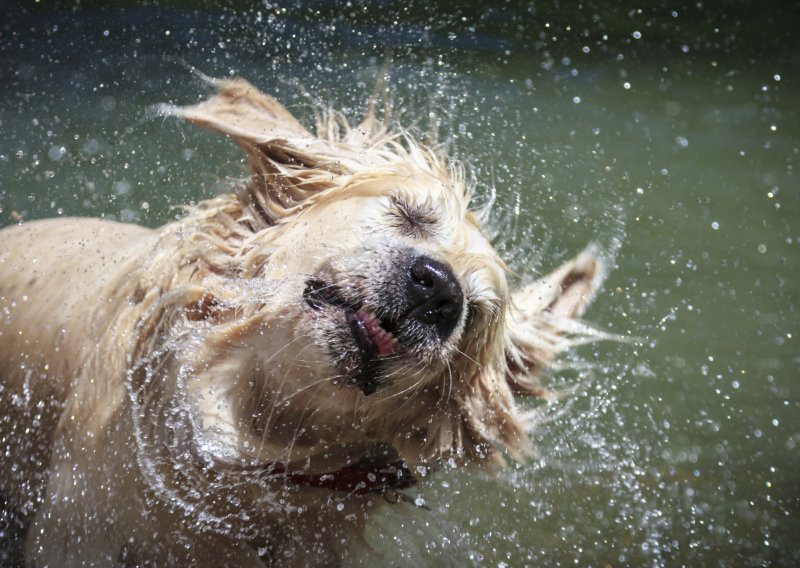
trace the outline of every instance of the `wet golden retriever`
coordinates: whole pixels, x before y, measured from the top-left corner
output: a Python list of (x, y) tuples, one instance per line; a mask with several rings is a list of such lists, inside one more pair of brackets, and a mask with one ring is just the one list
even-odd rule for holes
[(242, 80), (216, 81), (217, 94), (199, 105), (163, 110), (233, 138), (246, 153), (253, 173), (231, 193), (198, 204), (183, 219), (155, 230), (101, 220), (65, 218), (18, 224), (0, 232), (0, 489), (7, 508), (26, 521), (25, 560), (32, 565), (195, 565), (326, 564), (347, 558), (349, 544), (378, 505), (406, 500), (419, 474), (449, 464), (501, 466), (505, 458), (522, 459), (529, 450), (525, 418), (514, 397), (541, 394), (537, 376), (563, 348), (592, 334), (575, 323), (601, 281), (601, 264), (587, 251), (550, 275), (514, 292), (508, 289), (506, 267), (482, 233), (480, 216), (469, 209), (470, 190), (460, 169), (398, 127), (390, 128), (371, 114), (355, 128), (333, 112), (320, 119), (314, 135), (276, 101)]

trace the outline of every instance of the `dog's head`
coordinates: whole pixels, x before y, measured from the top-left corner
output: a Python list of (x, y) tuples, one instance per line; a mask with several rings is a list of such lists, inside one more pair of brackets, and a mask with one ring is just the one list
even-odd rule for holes
[(204, 266), (195, 277), (205, 288), (203, 304), (218, 328), (210, 343), (225, 347), (225, 355), (204, 356), (213, 391), (225, 393), (238, 450), (293, 461), (331, 453), (333, 448), (387, 444), (407, 462), (429, 464), (442, 459), (480, 463), (526, 450), (525, 427), (513, 399), (515, 394), (541, 394), (537, 374), (576, 336), (589, 331), (568, 323), (581, 314), (601, 280), (600, 264), (587, 252), (547, 277), (513, 293), (508, 288), (505, 265), (482, 232), (479, 216), (469, 209), (470, 192), (461, 169), (401, 131), (390, 131), (371, 114), (354, 129), (334, 113), (321, 120), (315, 135), (304, 128), (283, 106), (242, 80), (217, 82), (218, 94), (197, 106), (167, 110), (234, 138), (246, 152), (254, 172), (235, 196), (214, 199), (193, 212)]
[(399, 160), (347, 178), (341, 186), (320, 194), (303, 210), (284, 222), (276, 235), (269, 270), (275, 262), (290, 299), (286, 303), (298, 308), (296, 332), (307, 336), (313, 348), (325, 350), (324, 364), (317, 373), (379, 399), (426, 387), (432, 381), (447, 381), (446, 369), (458, 366), (460, 357), (476, 357), (476, 347), (495, 343), (508, 295), (502, 262), (482, 235), (474, 216), (466, 210), (466, 198), (460, 180), (449, 176), (433, 161), (417, 164)]

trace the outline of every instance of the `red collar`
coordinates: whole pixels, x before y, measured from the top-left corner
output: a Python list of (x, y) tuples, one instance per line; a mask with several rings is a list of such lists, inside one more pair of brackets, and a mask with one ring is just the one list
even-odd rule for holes
[(402, 490), (414, 485), (417, 481), (412, 473), (401, 460), (388, 464), (377, 465), (366, 460), (354, 463), (335, 471), (318, 474), (310, 474), (299, 471), (286, 472), (285, 467), (279, 463), (271, 463), (267, 465), (266, 475), (270, 477), (282, 477), (288, 482), (295, 485), (320, 488), (360, 495), (371, 493), (383, 494), (390, 490)]

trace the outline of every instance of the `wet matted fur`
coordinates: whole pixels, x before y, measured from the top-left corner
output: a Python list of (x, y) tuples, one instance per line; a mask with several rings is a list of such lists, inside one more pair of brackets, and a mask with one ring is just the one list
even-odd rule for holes
[(200, 203), (178, 221), (155, 230), (101, 220), (63, 219), (30, 222), (2, 230), (0, 254), (0, 492), (28, 524), (26, 560), (35, 565), (123, 564), (190, 565), (320, 564), (341, 560), (376, 506), (402, 499), (420, 468), (434, 470), (443, 463), (501, 468), (506, 459), (523, 459), (529, 451), (526, 420), (514, 397), (542, 395), (537, 376), (563, 349), (593, 336), (577, 321), (603, 277), (599, 261), (588, 251), (523, 289), (509, 291), (506, 267), (482, 233), (480, 216), (469, 209), (470, 192), (461, 169), (402, 130), (376, 120), (372, 113), (355, 128), (334, 112), (321, 117), (314, 135), (276, 101), (242, 80), (216, 81), (217, 94), (199, 105), (161, 110), (233, 138), (246, 153), (253, 172), (234, 192)]

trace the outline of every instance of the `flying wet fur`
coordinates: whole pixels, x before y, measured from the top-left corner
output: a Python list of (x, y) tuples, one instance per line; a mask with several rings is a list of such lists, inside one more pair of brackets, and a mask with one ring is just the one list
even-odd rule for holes
[(538, 377), (564, 348), (598, 336), (577, 321), (602, 281), (603, 267), (590, 250), (519, 290), (509, 290), (506, 266), (483, 235), (479, 213), (470, 210), (470, 189), (460, 166), (370, 113), (354, 128), (337, 112), (324, 112), (313, 134), (274, 99), (242, 80), (213, 81), (217, 94), (198, 105), (160, 110), (233, 138), (247, 155), (252, 173), (231, 192), (188, 208), (184, 218), (154, 230), (102, 220), (64, 218), (23, 223), (0, 232), (0, 493), (26, 526), (25, 559), (30, 565), (195, 565), (328, 564), (343, 559), (376, 507), (402, 498), (415, 482), (414, 472), (437, 469), (443, 462), (496, 468), (529, 454), (528, 421), (514, 397), (543, 395)]

